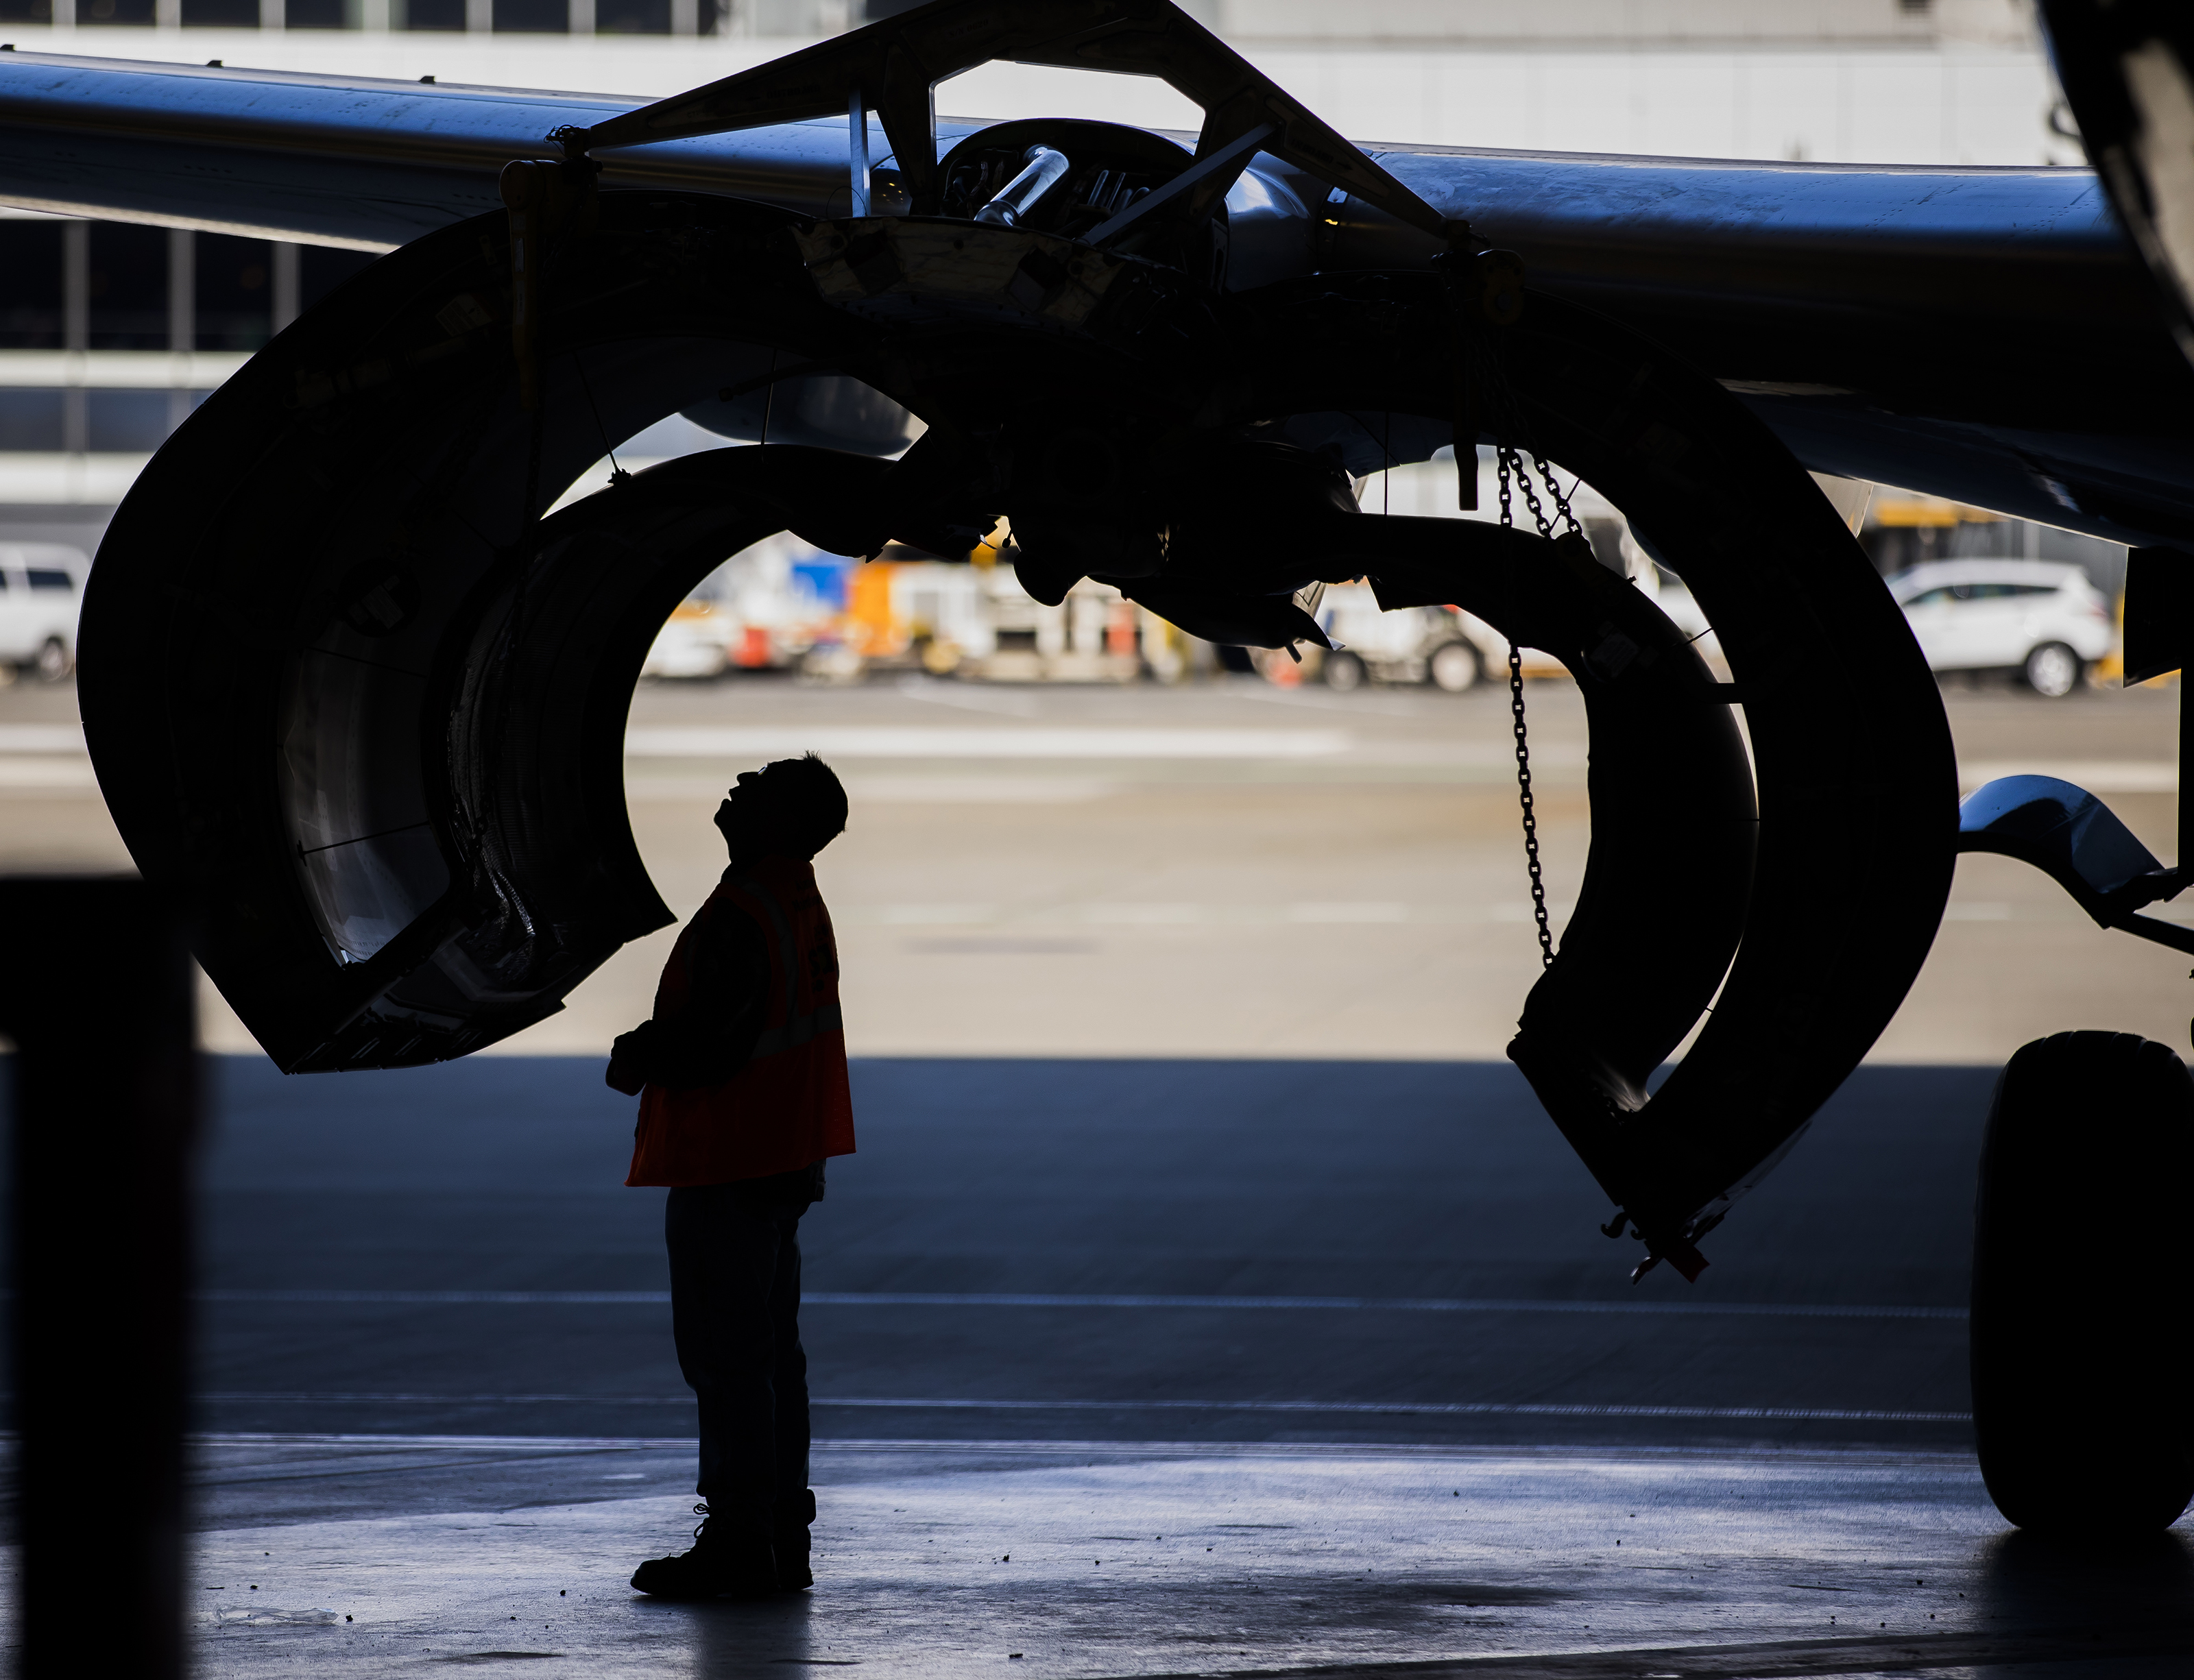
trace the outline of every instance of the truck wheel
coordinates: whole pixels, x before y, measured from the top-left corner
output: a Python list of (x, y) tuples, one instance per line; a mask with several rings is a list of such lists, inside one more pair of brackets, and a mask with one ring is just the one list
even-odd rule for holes
[(1344, 651), (1329, 653), (1324, 662), (1322, 674), (1325, 684), (1335, 691), (1350, 692), (1360, 688), (1366, 680), (1366, 671), (1362, 660), (1353, 654)]
[(1451, 693), (1465, 692), (1478, 685), (1481, 674), (1478, 655), (1473, 648), (1463, 642), (1450, 642), (1433, 651), (1429, 661), (1429, 674), (1433, 684), (1442, 691)]
[(2061, 643), (2048, 643), (2032, 650), (2024, 663), (2023, 674), (2027, 685), (2042, 697), (2057, 698), (2069, 695), (2077, 685), (2083, 670), (2083, 662), (2071, 648)]
[(1977, 1204), (1971, 1326), (1972, 1402), (1980, 1464), (1990, 1495), (2006, 1518), (2022, 1528), (2095, 1539), (2150, 1532), (2174, 1523), (2194, 1495), (2194, 1411), (2184, 1383), (2184, 1201), (2194, 1173), (2194, 1080), (2168, 1046), (2125, 1034), (2072, 1031), (2028, 1044), (2015, 1054), (2000, 1078), (1983, 1144)]
[(35, 662), (35, 668), (41, 679), (49, 682), (58, 682), (66, 678), (72, 669), (73, 662), (69, 649), (60, 638), (55, 637), (47, 639), (39, 649)]

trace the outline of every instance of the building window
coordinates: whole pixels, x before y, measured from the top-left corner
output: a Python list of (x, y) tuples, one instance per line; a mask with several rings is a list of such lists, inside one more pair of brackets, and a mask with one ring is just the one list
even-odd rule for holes
[(169, 235), (165, 229), (97, 222), (89, 227), (89, 347), (93, 349), (165, 350), (170, 346), (168, 307)]
[(267, 241), (200, 232), (194, 239), (195, 348), (206, 350), (256, 351), (273, 336), (273, 245)]
[(376, 259), (373, 253), (306, 245), (299, 249), (299, 307), (307, 311)]
[(76, 19), (79, 25), (149, 26), (156, 22), (154, 0), (79, 0)]
[(0, 348), (49, 349), (63, 347), (62, 224), (57, 221), (0, 219)]
[(260, 23), (258, 0), (181, 0), (181, 22), (187, 26), (256, 28)]
[[(277, 313), (310, 308), (374, 261), (374, 254), (294, 245), (247, 238), (83, 221), (0, 218), (0, 350), (56, 350), (77, 343), (99, 353), (165, 351), (174, 347), (249, 353), (264, 347), (274, 333)], [(116, 388), (95, 382), (64, 388), (0, 387), (0, 452), (144, 455), (159, 448), (179, 422), (210, 393), (204, 390)]]
[(87, 392), (89, 448), (94, 452), (146, 454), (159, 448), (169, 433), (173, 415), (169, 391), (95, 389)]
[(392, 0), (391, 16), (393, 27), (413, 31), (462, 32), (467, 28), (465, 0)]
[(570, 23), (566, 0), (493, 0), (493, 28), (498, 32), (526, 32), (568, 33)]
[(339, 29), (356, 26), (356, 20), (350, 14), (353, 7), (344, 0), (288, 0), (284, 13), (284, 27), (290, 30), (308, 29)]
[(59, 452), (64, 448), (64, 393), (57, 390), (0, 388), (0, 451)]
[(670, 0), (596, 0), (597, 32), (612, 33), (669, 35), (671, 26)]

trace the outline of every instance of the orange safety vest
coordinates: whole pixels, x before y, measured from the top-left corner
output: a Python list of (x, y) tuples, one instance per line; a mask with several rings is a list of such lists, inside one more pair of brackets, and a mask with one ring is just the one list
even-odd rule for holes
[(650, 1082), (643, 1090), (629, 1186), (675, 1186), (717, 1184), (787, 1172), (855, 1150), (834, 932), (808, 862), (774, 857), (760, 861), (744, 878), (723, 880), (679, 937), (658, 983), (655, 1017), (671, 1019), (686, 1004), (691, 988), (691, 943), (713, 916), (743, 910), (763, 930), (771, 967), (765, 1021), (748, 1064), (721, 1085), (675, 1092)]

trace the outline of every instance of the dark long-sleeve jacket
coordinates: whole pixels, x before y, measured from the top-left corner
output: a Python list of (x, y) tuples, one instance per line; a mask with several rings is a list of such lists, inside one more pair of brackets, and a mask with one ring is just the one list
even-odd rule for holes
[(764, 932), (750, 915), (726, 902), (716, 906), (689, 943), (690, 977), (685, 1004), (667, 1014), (660, 1002), (654, 1018), (615, 1041), (609, 1083), (632, 1094), (648, 1082), (677, 1092), (723, 1084), (738, 1073), (750, 1058), (766, 1018), (771, 971)]

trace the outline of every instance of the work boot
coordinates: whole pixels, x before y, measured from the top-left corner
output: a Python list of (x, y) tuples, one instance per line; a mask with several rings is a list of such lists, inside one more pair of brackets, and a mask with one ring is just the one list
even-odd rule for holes
[(772, 1543), (778, 1585), (781, 1591), (792, 1592), (807, 1590), (814, 1584), (810, 1565), (811, 1543), (810, 1526), (817, 1517), (813, 1492), (802, 1489), (793, 1501), (793, 1509), (789, 1515), (780, 1515), (773, 1532)]
[(681, 1554), (642, 1562), (630, 1581), (633, 1588), (650, 1595), (671, 1599), (757, 1599), (770, 1597), (779, 1589), (771, 1543), (762, 1536), (738, 1531), (720, 1518), (713, 1518), (705, 1502), (693, 1508), (704, 1520), (694, 1531), (695, 1545)]

